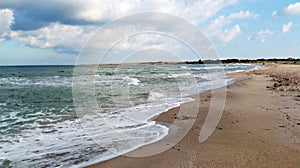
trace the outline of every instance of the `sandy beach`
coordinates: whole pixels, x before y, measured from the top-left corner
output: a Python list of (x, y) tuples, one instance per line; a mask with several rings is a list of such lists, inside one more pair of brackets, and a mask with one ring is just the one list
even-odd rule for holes
[[(200, 104), (199, 113), (195, 122), (192, 128), (184, 138), (178, 143), (165, 152), (156, 155), (145, 157), (130, 157), (122, 156), (91, 166), (95, 168), (98, 167), (112, 168), (125, 167), (153, 167), (157, 168), (172, 167), (300, 167), (300, 76), (300, 65), (274, 65), (268, 69), (237, 73), (228, 75), (236, 79), (236, 83), (227, 87), (227, 92), (225, 108), (221, 119), (217, 127), (209, 139), (202, 143), (198, 141), (199, 134), (211, 103), (210, 92), (205, 93), (200, 95)], [(189, 121), (189, 117), (178, 116), (179, 107), (159, 115), (155, 120), (166, 125), (173, 122), (175, 118)], [(153, 148), (154, 151), (156, 146), (155, 143), (135, 150), (138, 151), (143, 148)], [(169, 135), (157, 143), (161, 143), (172, 136), (172, 129)], [(187, 108), (192, 106), (193, 102), (181, 105)]]

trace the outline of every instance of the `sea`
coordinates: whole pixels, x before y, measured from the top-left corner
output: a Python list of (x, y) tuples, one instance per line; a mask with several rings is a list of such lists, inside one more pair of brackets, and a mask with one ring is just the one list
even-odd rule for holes
[[(0, 167), (82, 167), (113, 158), (147, 144), (160, 140), (168, 134), (168, 127), (150, 119), (172, 108), (179, 106), (183, 103), (193, 101), (189, 96), (232, 84), (236, 81), (225, 74), (234, 72), (251, 70), (263, 67), (249, 64), (213, 64), (209, 65), (191, 64), (145, 64), (125, 65), (105, 65), (97, 66), (97, 72), (93, 71), (94, 66), (0, 66)], [(77, 86), (91, 86), (93, 92), (76, 91)], [(85, 103), (86, 97), (92, 98), (96, 104)], [(87, 106), (82, 110), (80, 105), (76, 105), (75, 101)], [(84, 73), (74, 73), (74, 69), (79, 70)]]

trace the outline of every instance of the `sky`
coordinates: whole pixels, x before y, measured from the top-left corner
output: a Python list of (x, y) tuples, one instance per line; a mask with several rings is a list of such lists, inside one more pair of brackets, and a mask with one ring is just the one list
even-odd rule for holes
[[(69, 65), (76, 64), (79, 56), (84, 58), (83, 51), (93, 36), (103, 36), (96, 38), (101, 41), (94, 41), (96, 49), (102, 50), (109, 48), (105, 42), (115, 39), (115, 44), (104, 61), (111, 63), (129, 60), (131, 55), (133, 60), (147, 61), (146, 57), (156, 61), (165, 60), (173, 55), (182, 55), (181, 60), (194, 60), (198, 59), (191, 52), (173, 37), (157, 34), (142, 34), (124, 38), (117, 42), (116, 37), (121, 37), (122, 32), (138, 32), (133, 30), (146, 30), (167, 32), (185, 38), (191, 35), (188, 28), (183, 26), (175, 19), (166, 18), (155, 15), (144, 17), (143, 12), (158, 12), (172, 15), (180, 18), (199, 29), (208, 40), (220, 59), (236, 58), (241, 59), (274, 58), (300, 58), (300, 52), (299, 48), (300, 42), (300, 1), (288, 0), (195, 0), (188, 1), (180, 0), (93, 0), (42, 0), (38, 1), (30, 0), (0, 0), (0, 65)], [(135, 19), (127, 20), (129, 22), (134, 22), (134, 26), (121, 24), (117, 27), (106, 29), (100, 28), (111, 24), (114, 20), (122, 18), (136, 13)], [(151, 19), (155, 20), (149, 24), (139, 24), (144, 21), (148, 21)], [(104, 31), (111, 32), (106, 35), (97, 32)], [(93, 60), (85, 63), (95, 63)], [(195, 42), (190, 46), (196, 46)], [(139, 60), (138, 55), (142, 55)], [(97, 55), (96, 51), (93, 55)], [(185, 36), (178, 35), (185, 34)]]

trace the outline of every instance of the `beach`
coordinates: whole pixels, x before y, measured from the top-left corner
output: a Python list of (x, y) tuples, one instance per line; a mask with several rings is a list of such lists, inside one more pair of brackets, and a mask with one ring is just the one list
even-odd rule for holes
[[(199, 113), (194, 124), (186, 136), (178, 143), (166, 151), (156, 155), (144, 157), (133, 157), (121, 156), (89, 167), (109, 167), (113, 168), (118, 167), (300, 167), (300, 96), (299, 83), (300, 65), (272, 65), (267, 69), (255, 70), (247, 72), (241, 72), (230, 74), (229, 75), (237, 80), (233, 85), (227, 86), (227, 91), (225, 107), (221, 119), (212, 135), (205, 142), (199, 143), (199, 134), (208, 112), (211, 103), (210, 92), (200, 94), (200, 99), (195, 99), (200, 102)], [(167, 125), (176, 119), (183, 120), (189, 120), (189, 116), (183, 117), (178, 115), (180, 108), (188, 108), (192, 106), (194, 102), (184, 103), (181, 107), (174, 108), (158, 116), (154, 120), (160, 123)], [(138, 148), (133, 153), (148, 147), (154, 151), (157, 143), (162, 143), (172, 135), (172, 130), (169, 130), (170, 133), (164, 138), (156, 143)]]
[(7, 0), (0, 3), (0, 168), (160, 168), (269, 167), (300, 168), (300, 23), (300, 1), (287, 0), (277, 3), (273, 1), (205, 0), (177, 0), (163, 1), (155, 0), (113, 1), (78, 0), (74, 1), (48, 1), (47, 6), (43, 1)]

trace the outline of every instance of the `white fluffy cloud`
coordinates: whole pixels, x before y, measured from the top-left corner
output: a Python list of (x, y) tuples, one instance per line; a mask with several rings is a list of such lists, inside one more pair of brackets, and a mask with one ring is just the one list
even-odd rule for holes
[(236, 25), (229, 29), (224, 29), (224, 27), (234, 21), (240, 19), (255, 18), (259, 15), (258, 14), (252, 13), (249, 11), (241, 11), (239, 12), (230, 14), (229, 16), (223, 16), (223, 15), (218, 17), (209, 23), (209, 24), (205, 29), (205, 33), (209, 36), (214, 37), (222, 41), (227, 42), (228, 42), (237, 37), (242, 33), (240, 26), (241, 25), (236, 24)]
[[(46, 3), (47, 5), (42, 1), (14, 0), (16, 1), (5, 1), (0, 3), (0, 8), (9, 8), (14, 10), (18, 14), (16, 19), (17, 21), (15, 28), (24, 30), (35, 29), (46, 26), (51, 22), (59, 22), (63, 24), (68, 24), (75, 25), (79, 23), (82, 24), (102, 24), (113, 19), (140, 12), (146, 12), (150, 11), (155, 12), (159, 12), (177, 15), (196, 24), (213, 16), (220, 10), (226, 6), (237, 3), (237, 0), (216, 0), (212, 1), (208, 0), (195, 0), (191, 1), (179, 0), (125, 0), (84, 0), (86, 1), (78, 0), (71, 1), (69, 0), (52, 0)], [(32, 23), (32, 26), (25, 24), (29, 19)]]
[(215, 15), (218, 11), (226, 6), (231, 5), (237, 3), (237, 0), (216, 0), (212, 1), (208, 0), (184, 1), (178, 1), (158, 0), (145, 0), (141, 5), (139, 10), (146, 11), (153, 11), (174, 14), (190, 21), (195, 24), (205, 20)]
[(274, 11), (273, 10), (272, 15), (273, 17), (277, 17), (278, 16), (278, 12)]
[(17, 37), (20, 41), (24, 42), (30, 46), (41, 48), (63, 47), (69, 47), (78, 51), (83, 44), (88, 38), (91, 35), (92, 31), (88, 31), (84, 29), (84, 28), (80, 26), (76, 26), (64, 25), (57, 23), (53, 23), (48, 26), (37, 30), (31, 31), (16, 31)]
[(289, 23), (285, 24), (282, 25), (282, 32), (284, 33), (288, 33), (290, 30), (292, 26), (292, 22), (290, 21)]
[(291, 4), (289, 6), (284, 9), (284, 13), (287, 14), (300, 14), (300, 2), (295, 2), (297, 3)]
[(0, 41), (2, 41), (6, 39), (4, 38), (10, 36), (11, 30), (10, 32), (10, 27), (14, 21), (14, 18), (12, 10), (7, 9), (4, 9), (0, 10)]
[(225, 42), (229, 42), (231, 40), (235, 38), (241, 34), (242, 34), (242, 32), (239, 25), (235, 25), (233, 28), (228, 30), (229, 29), (225, 29), (224, 32), (225, 33), (221, 36), (220, 37), (221, 40)]
[[(113, 19), (130, 14), (138, 12), (152, 11), (166, 13), (170, 14), (174, 14), (184, 18), (196, 24), (213, 16), (221, 9), (226, 6), (231, 5), (237, 2), (237, 0), (216, 0), (212, 1), (206, 0), (184, 1), (156, 0), (134, 0), (130, 1), (120, 0), (113, 1), (109, 0), (104, 0), (100, 1), (96, 0), (88, 0), (86, 1), (74, 2), (72, 6), (76, 6), (78, 8), (74, 15), (70, 16), (76, 19), (82, 19), (86, 21), (105, 21)], [(59, 3), (72, 3), (72, 1), (66, 0), (60, 0)]]
[(133, 12), (133, 11), (141, 5), (141, 1), (139, 0), (133, 0), (129, 2), (124, 0), (113, 0), (115, 1), (107, 0), (100, 0), (102, 1), (97, 0), (75, 1), (64, 0), (60, 0), (56, 2), (59, 3), (63, 3), (68, 4), (75, 8), (76, 12), (70, 14), (70, 17), (77, 19), (86, 21), (90, 22), (105, 21), (123, 16)]
[[(102, 24), (106, 22), (129, 14), (151, 11), (172, 14), (179, 16), (195, 24), (197, 24), (212, 17), (224, 7), (237, 3), (237, 0), (217, 0), (211, 1), (207, 0), (181, 1), (155, 0), (135, 0), (131, 1), (119, 0), (114, 1), (108, 0), (91, 0), (81, 1), (57, 0), (49, 1), (45, 7), (44, 2), (40, 1), (29, 2), (25, 0), (17, 0), (15, 1), (6, 1), (0, 4), (0, 9), (6, 7), (13, 10), (4, 9), (0, 12), (0, 39), (4, 40), (4, 36), (12, 37), (21, 41), (30, 46), (42, 48), (48, 48), (63, 47), (78, 50), (96, 28), (96, 25)], [(225, 30), (222, 40), (229, 41), (241, 32), (239, 25), (237, 25), (231, 29)], [(244, 11), (228, 16), (227, 20), (240, 19), (253, 14)], [(14, 30), (10, 30), (14, 20), (13, 12), (16, 12)], [(28, 23), (32, 22), (32, 28)], [(92, 24), (95, 26), (84, 26)]]
[(268, 29), (264, 30), (262, 30), (257, 33), (256, 36), (256, 40), (260, 41), (261, 42), (265, 42), (266, 38), (269, 36), (273, 35), (275, 32)]
[(258, 17), (258, 14), (251, 13), (250, 11), (241, 11), (239, 12), (230, 14), (227, 18), (229, 20), (239, 19), (254, 18)]

